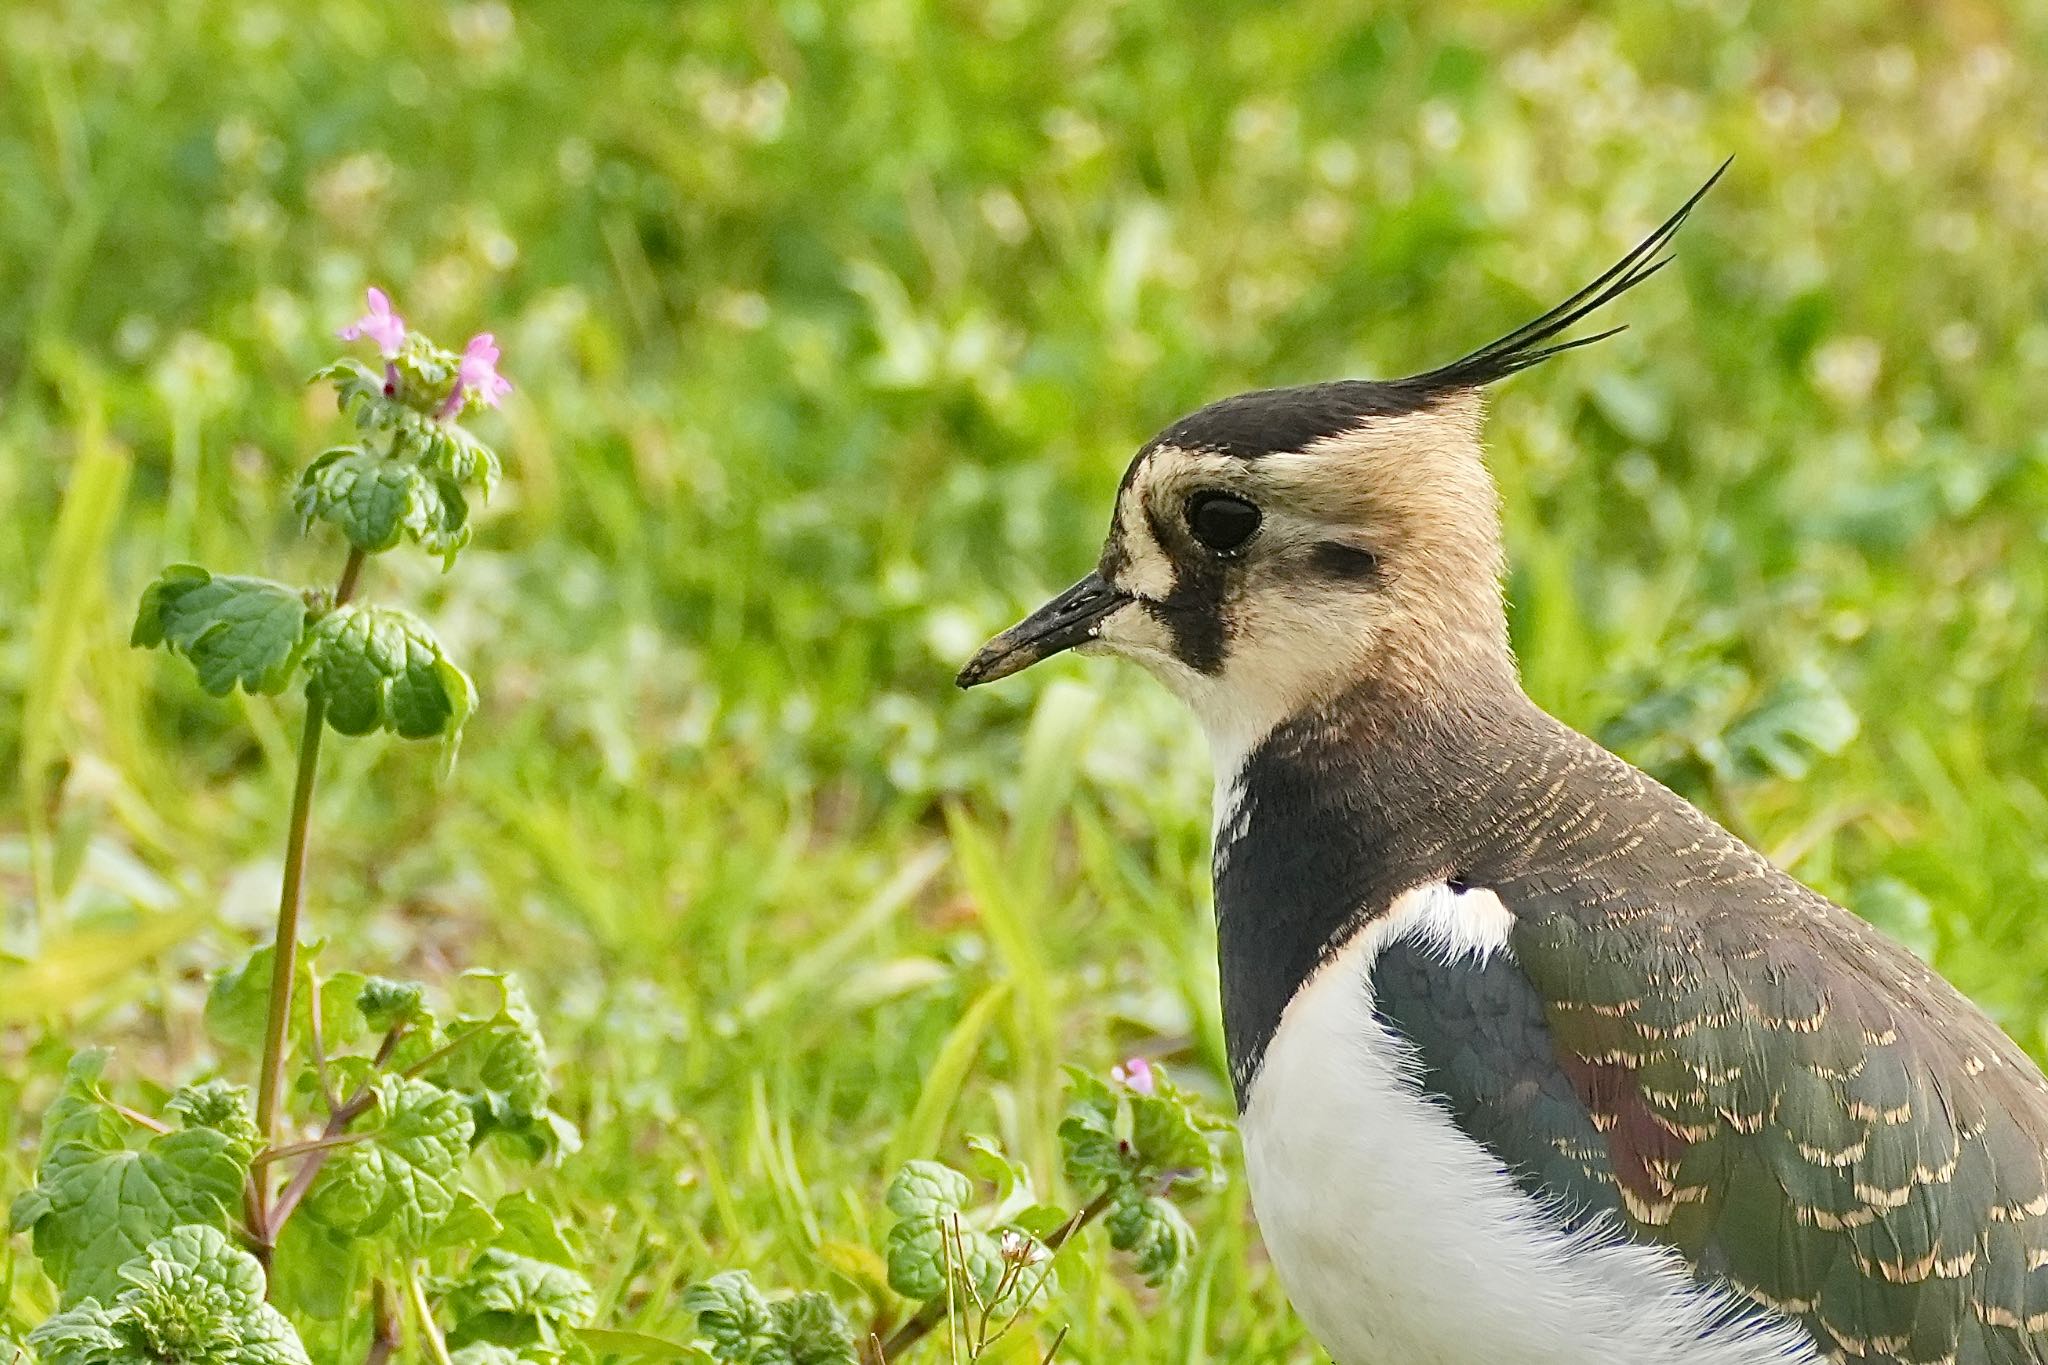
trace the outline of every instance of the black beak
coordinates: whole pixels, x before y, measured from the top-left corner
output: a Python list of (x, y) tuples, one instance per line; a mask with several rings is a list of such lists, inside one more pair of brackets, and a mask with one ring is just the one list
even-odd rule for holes
[(957, 675), (956, 684), (964, 689), (1005, 678), (1053, 655), (1096, 638), (1104, 619), (1133, 598), (1113, 588), (1093, 572), (982, 647)]

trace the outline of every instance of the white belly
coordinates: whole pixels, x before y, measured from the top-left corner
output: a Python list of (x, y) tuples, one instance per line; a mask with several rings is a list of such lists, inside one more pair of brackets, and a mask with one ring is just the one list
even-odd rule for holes
[(1241, 1124), (1251, 1190), (1263, 1238), (1297, 1310), (1339, 1365), (1801, 1365), (1818, 1360), (1804, 1331), (1786, 1323), (1728, 1322), (1732, 1299), (1690, 1281), (1676, 1255), (1627, 1242), (1603, 1226), (1570, 1235), (1434, 1102), (1418, 1092), (1405, 1046), (1373, 1018), (1369, 966), (1384, 945), (1400, 934), (1429, 934), (1448, 957), (1504, 950), (1508, 914), (1489, 891), (1455, 893), (1440, 885), (1413, 890), (1357, 937), (1293, 998), (1264, 1057)]

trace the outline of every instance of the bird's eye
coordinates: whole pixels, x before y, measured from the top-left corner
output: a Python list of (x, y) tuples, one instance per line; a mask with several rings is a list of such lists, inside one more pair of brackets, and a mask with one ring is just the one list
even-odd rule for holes
[(1200, 543), (1217, 553), (1228, 553), (1243, 546), (1259, 528), (1262, 514), (1254, 504), (1231, 493), (1210, 490), (1196, 493), (1189, 499), (1186, 515), (1191, 532)]

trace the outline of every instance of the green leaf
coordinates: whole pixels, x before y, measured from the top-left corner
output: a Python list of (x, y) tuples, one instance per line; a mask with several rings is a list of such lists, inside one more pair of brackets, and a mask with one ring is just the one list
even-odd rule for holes
[(375, 554), (397, 545), (409, 521), (417, 520), (423, 475), (413, 465), (379, 459), (349, 446), (327, 451), (305, 470), (291, 502), (306, 530), (316, 521), (324, 521), (339, 529), (353, 546)]
[(33, 1247), (46, 1272), (60, 1287), (66, 1305), (92, 1298), (108, 1303), (121, 1288), (120, 1270), (158, 1238), (187, 1223), (225, 1228), (240, 1205), (248, 1167), (246, 1150), (224, 1134), (204, 1127), (153, 1137), (140, 1151), (103, 1149), (82, 1140), (61, 1141), (40, 1164), (36, 1186), (17, 1200), (11, 1216), (14, 1231), (33, 1231)]
[(455, 485), (475, 487), (487, 498), (501, 473), (496, 453), (458, 424), (434, 414), (455, 379), (458, 357), (414, 335), (396, 362), (400, 375), (400, 393), (384, 393), (384, 376), (352, 358), (339, 361), (312, 376), (335, 383), (339, 407), (353, 418), (366, 453), (389, 460), (408, 462)]
[(64, 1086), (44, 1115), (38, 1160), (45, 1161), (56, 1147), (73, 1141), (98, 1150), (113, 1150), (122, 1146), (130, 1123), (107, 1103), (100, 1089), (100, 1079), (112, 1054), (109, 1049), (98, 1048), (80, 1051), (69, 1060)]
[(41, 1365), (126, 1365), (132, 1361), (144, 1365), (148, 1358), (140, 1356), (122, 1331), (123, 1317), (115, 1310), (101, 1307), (97, 1300), (88, 1299), (49, 1318), (30, 1333), (28, 1341)]
[(500, 1139), (534, 1161), (581, 1145), (575, 1126), (546, 1107), (552, 1092), (546, 1048), (538, 1020), (516, 978), (504, 973), (471, 971), (463, 979), (484, 984), (497, 996), (489, 1013), (464, 1014), (449, 1027), (450, 1037), (471, 1039), (453, 1050), (431, 1078), (470, 1095), (477, 1124), (477, 1140)]
[(959, 1212), (973, 1199), (973, 1186), (968, 1177), (937, 1161), (914, 1160), (905, 1164), (891, 1183), (885, 1195), (885, 1203), (889, 1209), (904, 1218), (920, 1217)]
[(1153, 1094), (1110, 1086), (1089, 1073), (1070, 1068), (1070, 1104), (1059, 1130), (1066, 1173), (1075, 1186), (1098, 1192), (1114, 1192), (1129, 1184), (1159, 1188), (1185, 1179), (1213, 1183), (1221, 1170), (1215, 1146), (1220, 1122), (1200, 1112), (1189, 1097), (1172, 1085), (1162, 1069), (1156, 1068)]
[(216, 576), (195, 565), (172, 565), (144, 590), (130, 642), (143, 647), (166, 645), (192, 662), (204, 691), (223, 696), (239, 684), (246, 693), (277, 694), (285, 689), (300, 659), (306, 632), (307, 605), (301, 593), (285, 585), (256, 577)]
[(219, 1229), (209, 1226), (181, 1226), (154, 1240), (118, 1270), (119, 1292), (106, 1307), (92, 1298), (48, 1320), (29, 1337), (44, 1365), (149, 1365), (153, 1362), (173, 1362), (177, 1365), (311, 1365), (292, 1325), (265, 1301), (264, 1274), (255, 1259), (232, 1244)]
[(305, 1210), (310, 1217), (360, 1238), (375, 1238), (408, 1252), (422, 1248), (431, 1232), (455, 1209), (459, 1171), (468, 1154), (474, 1124), (462, 1097), (428, 1081), (386, 1075), (378, 1081), (375, 1105), (366, 1117), (374, 1121), (367, 1140), (335, 1149), (306, 1199)]
[(456, 1320), (455, 1334), (464, 1339), (477, 1339), (515, 1346), (536, 1344), (553, 1349), (563, 1331), (586, 1325), (596, 1312), (596, 1298), (587, 1280), (573, 1269), (493, 1247), (477, 1256), (444, 1300)]
[(262, 1135), (255, 1122), (252, 1095), (248, 1087), (219, 1078), (201, 1084), (182, 1087), (166, 1102), (165, 1113), (178, 1119), (186, 1129), (205, 1129), (220, 1132), (251, 1157), (262, 1144)]
[(901, 1219), (890, 1228), (885, 1240), (884, 1253), (890, 1287), (910, 1299), (933, 1299), (946, 1293), (949, 1271), (986, 1296), (1001, 1275), (1001, 1259), (996, 1239), (985, 1231), (965, 1225), (958, 1212), (940, 1212)]
[(339, 528), (352, 545), (372, 553), (387, 551), (408, 534), (423, 548), (449, 562), (469, 542), (468, 505), (458, 480), (439, 469), (429, 469), (404, 459), (383, 458), (352, 446), (328, 450), (305, 471), (292, 500), (305, 528), (320, 520)]
[(410, 1026), (426, 1015), (424, 986), (416, 982), (399, 982), (380, 977), (365, 978), (355, 1004), (368, 1030), (381, 1035), (400, 1025)]
[(546, 1047), (537, 1013), (533, 1010), (518, 980), (511, 973), (469, 972), (464, 979), (487, 982), (497, 991), (497, 1008), (491, 1015), (467, 1017), (458, 1021), (457, 1028), (487, 1024), (495, 1026), (492, 1034), (457, 1055), (456, 1063), (467, 1087), (502, 1094), (515, 1112), (530, 1115), (543, 1111), (552, 1092)]
[(503, 1224), (479, 1198), (467, 1189), (458, 1189), (450, 1212), (429, 1235), (424, 1250), (470, 1249), (487, 1245), (497, 1240), (504, 1231)]
[(1104, 1083), (1086, 1072), (1070, 1070), (1071, 1095), (1068, 1110), (1057, 1130), (1062, 1147), (1064, 1169), (1070, 1183), (1083, 1190), (1103, 1191), (1131, 1178), (1131, 1157), (1125, 1138), (1118, 1133), (1122, 1099)]
[(476, 1341), (454, 1350), (449, 1357), (450, 1365), (528, 1365), (527, 1359), (517, 1351), (505, 1346), (489, 1341)]
[(507, 1250), (572, 1267), (579, 1259), (565, 1236), (559, 1219), (529, 1190), (503, 1196), (491, 1211), (503, 1229), (495, 1243)]
[(303, 1208), (285, 1223), (273, 1259), (270, 1279), (274, 1302), (301, 1319), (335, 1320), (349, 1318), (360, 1310), (359, 1295), (367, 1288), (372, 1258), (384, 1252), (378, 1245), (310, 1217)]
[(698, 1331), (708, 1338), (719, 1359), (739, 1365), (755, 1360), (758, 1353), (773, 1343), (776, 1324), (766, 1301), (745, 1271), (726, 1271), (687, 1288), (681, 1301), (684, 1310), (697, 1316)]
[(581, 1328), (575, 1335), (583, 1344), (603, 1357), (673, 1360), (701, 1360), (701, 1353), (688, 1344), (637, 1331), (599, 1328)]
[(807, 1292), (770, 1304), (744, 1271), (728, 1271), (688, 1288), (682, 1306), (698, 1316), (698, 1329), (710, 1342), (714, 1357), (728, 1365), (858, 1365), (852, 1331), (839, 1307), (823, 1293)]
[(1164, 1197), (1143, 1195), (1134, 1190), (1127, 1190), (1106, 1215), (1105, 1222), (1113, 1248), (1133, 1254), (1135, 1267), (1147, 1282), (1158, 1287), (1181, 1277), (1194, 1250), (1194, 1233), (1179, 1209)]
[[(240, 965), (222, 968), (212, 978), (202, 1013), (206, 1030), (216, 1043), (253, 1056), (261, 1049), (275, 952), (269, 944), (256, 948)], [(310, 979), (309, 973), (298, 984), (302, 991)]]
[(804, 1292), (772, 1306), (777, 1349), (761, 1357), (764, 1365), (771, 1361), (791, 1365), (859, 1365), (851, 1328), (838, 1306), (823, 1292)]
[[(274, 961), (274, 948), (269, 943), (253, 949), (240, 964), (219, 970), (211, 980), (203, 1013), (206, 1030), (218, 1045), (250, 1057), (259, 1054), (266, 1025)], [(323, 1044), (331, 1059), (339, 1049), (362, 1037), (363, 1027), (355, 1005), (364, 977), (350, 971), (320, 980), (318, 994)], [(322, 944), (308, 943), (300, 945), (292, 1006), (292, 1038), (309, 1053), (316, 963)]]
[(305, 658), (308, 697), (325, 703), (327, 721), (339, 734), (364, 735), (381, 728), (406, 738), (446, 737), (453, 743), (476, 703), (475, 688), (466, 674), (446, 657), (436, 636), (415, 617), (395, 608), (350, 605), (323, 616), (310, 630)]
[(1808, 775), (1814, 756), (1838, 754), (1859, 732), (1859, 719), (1834, 683), (1818, 670), (1809, 669), (1780, 680), (1722, 735), (1702, 746), (1702, 754), (1723, 778), (1760, 778), (1768, 775), (1795, 781)]

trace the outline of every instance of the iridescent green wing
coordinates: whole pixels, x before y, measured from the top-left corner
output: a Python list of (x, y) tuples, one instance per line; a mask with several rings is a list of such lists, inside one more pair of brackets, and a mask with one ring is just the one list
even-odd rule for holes
[(1512, 952), (1543, 1002), (1553, 1048), (1607, 1147), (1608, 1171), (1636, 1236), (1673, 1245), (1705, 1276), (1724, 1281), (1761, 1303), (1799, 1317), (1844, 1360), (1985, 1365), (2048, 1361), (2048, 1087), (2037, 1068), (1974, 1006), (1911, 956), (1730, 841), (1701, 851), (1708, 870), (1638, 896), (1627, 883), (1654, 879), (1591, 874), (1577, 885), (1510, 884), (1497, 889), (1516, 917)]

